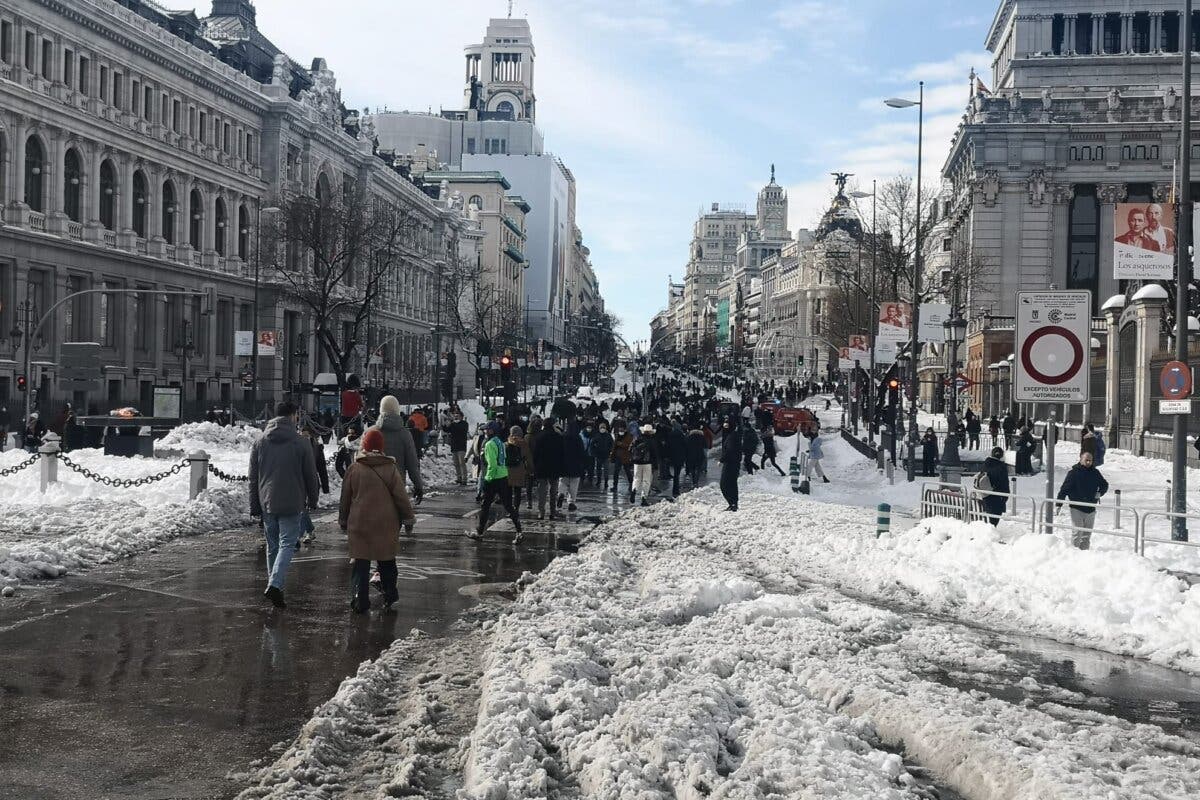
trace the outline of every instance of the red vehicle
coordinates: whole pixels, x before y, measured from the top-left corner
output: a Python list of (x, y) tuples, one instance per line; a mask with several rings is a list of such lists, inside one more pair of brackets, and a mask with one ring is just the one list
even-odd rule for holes
[(774, 403), (775, 407), (773, 418), (774, 427), (776, 434), (782, 436), (793, 435), (797, 433), (805, 434), (819, 430), (820, 424), (816, 414), (807, 408), (798, 408), (784, 407)]

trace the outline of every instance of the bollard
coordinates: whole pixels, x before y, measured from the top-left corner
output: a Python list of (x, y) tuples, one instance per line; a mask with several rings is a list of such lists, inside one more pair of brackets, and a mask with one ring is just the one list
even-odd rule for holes
[(57, 456), (60, 451), (60, 437), (53, 432), (48, 432), (43, 439), (43, 444), (38, 448), (40, 468), (40, 492), (44, 494), (49, 484), (57, 483), (57, 472), (58, 460)]
[(1017, 478), (1014, 476), (1010, 478), (1011, 486), (1010, 494), (1015, 496), (1017, 493)]
[(885, 468), (885, 463), (886, 451), (881, 445), (876, 452), (876, 458), (877, 468), (881, 473)]
[(1121, 529), (1121, 499), (1122, 495), (1120, 489), (1114, 489), (1114, 527), (1117, 531)]
[(877, 539), (883, 534), (889, 532), (890, 526), (891, 506), (887, 503), (879, 503), (877, 509)]
[(894, 485), (895, 481), (895, 465), (893, 461), (889, 460), (886, 467), (886, 475), (890, 485)]
[(187, 459), (190, 466), (189, 491), (189, 500), (193, 500), (209, 486), (207, 477), (209, 460), (208, 454), (201, 449), (188, 454)]
[(797, 457), (793, 456), (790, 460), (790, 466), (789, 470), (790, 474), (790, 482), (791, 488), (794, 493), (799, 493), (800, 476), (799, 465)]

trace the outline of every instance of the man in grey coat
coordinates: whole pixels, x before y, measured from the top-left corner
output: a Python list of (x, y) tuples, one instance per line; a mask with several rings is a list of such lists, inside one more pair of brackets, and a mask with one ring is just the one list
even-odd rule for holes
[(268, 586), (263, 595), (277, 607), (286, 608), (282, 591), (291, 560), (298, 547), (302, 515), (306, 508), (316, 509), (318, 502), (319, 485), (312, 446), (297, 431), (298, 408), (290, 402), (282, 402), (275, 407), (275, 417), (266, 426), (264, 435), (251, 449), (248, 478), (251, 515), (263, 519), (267, 553)]
[(374, 427), (383, 433), (385, 444), (385, 454), (393, 458), (402, 477), (407, 475), (410, 493), (415, 503), (420, 501), (423, 495), (423, 486), (416, 446), (412, 434), (406, 426), (404, 416), (397, 398), (389, 394), (381, 399), (379, 419)]

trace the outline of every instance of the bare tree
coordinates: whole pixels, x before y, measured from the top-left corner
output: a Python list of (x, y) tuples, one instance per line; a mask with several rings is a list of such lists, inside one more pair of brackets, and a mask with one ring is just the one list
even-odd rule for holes
[[(919, 240), (917, 226), (917, 195), (915, 182), (911, 176), (899, 175), (878, 186), (877, 209), (877, 231), (879, 247), (877, 271), (882, 289), (886, 290), (880, 299), (913, 302), (913, 263), (919, 247), (923, 255), (928, 251), (928, 241), (933, 230), (937, 206), (935, 192), (925, 192), (921, 200)], [(922, 295), (917, 301), (925, 300), (936, 292), (923, 287)]]
[(418, 233), (422, 222), (411, 209), (393, 207), (363, 190), (350, 190), (339, 200), (326, 191), (321, 197), (295, 196), (284, 201), (274, 229), (267, 233), (275, 245), (275, 273), (288, 295), (304, 308), (312, 323), (317, 342), (336, 376), (340, 387), (344, 387), (358, 343), (364, 340), (370, 314), (394, 280), (406, 253), (430, 256)]
[(480, 367), (482, 357), (494, 355), (500, 347), (524, 347), (524, 335), (521, 310), (503, 300), (501, 293), (478, 258), (454, 257), (449, 260), (443, 272), (443, 283), (447, 299), (447, 318), (459, 339), (460, 345), (476, 368)]

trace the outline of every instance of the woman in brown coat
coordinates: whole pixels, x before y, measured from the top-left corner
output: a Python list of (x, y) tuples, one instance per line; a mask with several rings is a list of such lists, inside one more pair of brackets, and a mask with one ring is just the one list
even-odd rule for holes
[(399, 543), (398, 539), (401, 525), (410, 533), (415, 522), (413, 508), (395, 461), (383, 453), (385, 446), (383, 434), (377, 429), (371, 429), (361, 438), (361, 454), (344, 475), (339, 511), (339, 525), (348, 535), (349, 555), (352, 560), (352, 589), (351, 610), (364, 614), (370, 607), (369, 592), (370, 562), (377, 562), (386, 608), (398, 600), (396, 559)]
[(526, 496), (529, 500), (529, 488), (533, 478), (531, 448), (519, 425), (510, 428), (510, 436), (506, 444), (506, 464), (508, 471), (508, 482), (512, 495), (514, 507), (519, 509), (521, 501), (521, 492), (523, 488), (527, 491)]

